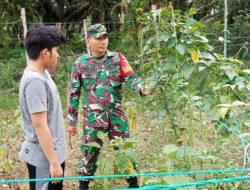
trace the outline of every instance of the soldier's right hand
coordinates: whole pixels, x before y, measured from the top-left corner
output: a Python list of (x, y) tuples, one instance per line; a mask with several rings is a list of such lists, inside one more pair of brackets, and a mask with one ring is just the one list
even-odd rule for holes
[(143, 84), (140, 90), (142, 95), (145, 96), (150, 95), (154, 92), (153, 91), (148, 85), (144, 84)]
[(68, 126), (68, 131), (69, 135), (74, 136), (77, 134), (77, 127), (75, 126)]

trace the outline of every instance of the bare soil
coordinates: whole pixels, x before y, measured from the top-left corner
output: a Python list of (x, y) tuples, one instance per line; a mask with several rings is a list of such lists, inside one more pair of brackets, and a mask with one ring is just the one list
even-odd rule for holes
[[(131, 131), (131, 136), (136, 138), (139, 142), (136, 144), (135, 149), (140, 157), (141, 161), (141, 165), (139, 166), (139, 170), (144, 171), (148, 171), (150, 167), (151, 163), (147, 162), (149, 156), (157, 153), (162, 144), (166, 143), (164, 139), (163, 134), (158, 126), (147, 126), (147, 121), (151, 118), (146, 118), (142, 115), (137, 118), (137, 128), (135, 131)], [(26, 163), (19, 159), (19, 152), (23, 139), (23, 134), (20, 125), (16, 137), (12, 139), (8, 139), (6, 143), (8, 147), (8, 159), (10, 163), (10, 167), (6, 169), (0, 167), (0, 179), (21, 179), (28, 178), (28, 175), (26, 167)], [(68, 158), (66, 162), (65, 176), (75, 176), (81, 154), (79, 148), (81, 147), (79, 146), (81, 139), (81, 129), (75, 138), (71, 138), (67, 135)], [(0, 184), (0, 190), (28, 190), (29, 188), (28, 183), (14, 183), (10, 184)], [(69, 190), (79, 190), (78, 181), (71, 180), (73, 181), (64, 181), (64, 189)], [(117, 180), (110, 180), (113, 187), (121, 187), (125, 188), (127, 185), (124, 179), (119, 179)], [(2, 112), (0, 115), (0, 121), (6, 121), (13, 117), (14, 112)], [(91, 183), (91, 186), (96, 190), (99, 186), (94, 184), (99, 182), (97, 181)]]

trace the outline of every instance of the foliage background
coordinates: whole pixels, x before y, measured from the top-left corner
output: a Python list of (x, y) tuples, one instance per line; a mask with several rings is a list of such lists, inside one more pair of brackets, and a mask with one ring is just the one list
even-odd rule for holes
[[(227, 124), (229, 128), (240, 133), (244, 138), (249, 139), (249, 100), (248, 96), (250, 88), (249, 68), (250, 60), (249, 48), (250, 16), (250, 0), (228, 0), (228, 58), (223, 58), (224, 14), (224, 2), (213, 0), (173, 0), (133, 0), (100, 1), (78, 0), (2, 0), (0, 4), (0, 110), (1, 115), (0, 140), (0, 158), (1, 174), (7, 175), (16, 162), (8, 148), (13, 146), (16, 151), (18, 143), (13, 145), (12, 139), (16, 140), (21, 135), (20, 128), (20, 117), (18, 111), (18, 91), (19, 81), (26, 64), (25, 55), (22, 43), (23, 39), (23, 31), (20, 15), (21, 7), (25, 7), (28, 25), (38, 21), (54, 25), (61, 22), (63, 31), (67, 33), (68, 43), (59, 50), (61, 56), (58, 66), (52, 73), (54, 79), (60, 91), (63, 107), (66, 108), (66, 92), (71, 66), (76, 58), (86, 51), (83, 33), (83, 19), (86, 19), (88, 24), (102, 22), (109, 30), (109, 49), (115, 51), (122, 51), (136, 72), (144, 79), (154, 92), (151, 96), (141, 99), (126, 89), (124, 93), (124, 105), (131, 124), (135, 128), (139, 126), (133, 133), (137, 141), (131, 140), (140, 157), (141, 163), (139, 167), (141, 172), (158, 171), (193, 170), (248, 167), (249, 162), (245, 163), (244, 150), (240, 141), (214, 120), (193, 105), (201, 105), (219, 119)], [(118, 163), (121, 171), (125, 172), (128, 165), (119, 154), (127, 149), (117, 153), (118, 159), (112, 153), (112, 144), (107, 143), (100, 158), (99, 169), (100, 174), (115, 172), (114, 163)], [(204, 176), (182, 176), (178, 178), (146, 178), (141, 181), (141, 185), (154, 184), (170, 184), (182, 181), (189, 182), (214, 178), (231, 177), (227, 174)], [(206, 189), (245, 189), (249, 188), (249, 182), (210, 186)], [(115, 181), (102, 183), (96, 183), (94, 187), (98, 189), (109, 188)], [(69, 163), (73, 168), (72, 174), (76, 169), (76, 163)], [(150, 10), (153, 4), (158, 8), (154, 11)], [(237, 127), (234, 116), (236, 116), (239, 129)], [(81, 140), (76, 139), (77, 143)]]

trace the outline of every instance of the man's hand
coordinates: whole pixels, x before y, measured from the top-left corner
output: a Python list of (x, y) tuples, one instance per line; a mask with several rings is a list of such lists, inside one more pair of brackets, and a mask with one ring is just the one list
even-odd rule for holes
[[(63, 177), (63, 171), (61, 166), (58, 161), (54, 163), (51, 163), (50, 166), (50, 170), (51, 178), (58, 178)], [(51, 182), (55, 184), (58, 183), (62, 180), (54, 180), (56, 181), (53, 181)]]
[(146, 96), (147, 95), (151, 95), (152, 93), (152, 89), (148, 86), (145, 84), (143, 84), (140, 90), (142, 94), (142, 95)]
[(75, 126), (68, 126), (68, 132), (70, 136), (75, 136), (77, 133), (77, 127)]

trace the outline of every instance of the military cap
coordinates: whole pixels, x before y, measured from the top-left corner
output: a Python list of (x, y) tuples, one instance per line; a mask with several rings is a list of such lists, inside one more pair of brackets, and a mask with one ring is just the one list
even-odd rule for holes
[(87, 28), (87, 36), (90, 37), (96, 38), (100, 38), (102, 35), (107, 34), (107, 32), (105, 26), (104, 26), (100, 24), (94, 24), (96, 25), (92, 25)]

